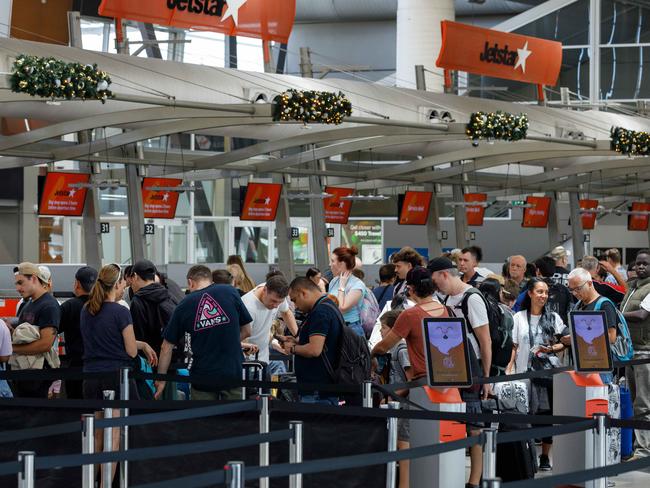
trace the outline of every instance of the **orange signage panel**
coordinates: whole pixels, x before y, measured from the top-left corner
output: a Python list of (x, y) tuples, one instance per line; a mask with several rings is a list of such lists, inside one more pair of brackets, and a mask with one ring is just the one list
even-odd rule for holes
[(442, 21), (442, 47), (435, 65), (444, 69), (463, 71), (482, 75), (531, 83), (555, 86), (559, 76), (562, 59), (562, 44), (558, 42), (472, 26), (450, 21)]
[[(466, 214), (467, 224), (470, 226), (482, 226), (484, 221), (485, 207), (484, 205), (471, 205), (466, 207)], [(487, 194), (483, 193), (468, 193), (464, 195), (464, 200), (466, 203), (473, 202), (487, 202)]]
[(426, 225), (429, 213), (430, 205), (432, 197), (432, 192), (414, 191), (407, 191), (404, 196), (400, 212), (398, 224), (403, 225)]
[(39, 208), (39, 214), (44, 215), (69, 216), (81, 216), (83, 212), (86, 196), (87, 188), (77, 188), (69, 185), (79, 183), (88, 183), (90, 178), (89, 174), (80, 173), (48, 172), (46, 178)]
[(355, 189), (349, 188), (326, 187), (324, 192), (333, 195), (331, 197), (324, 199), (324, 210), (326, 223), (330, 223), (347, 224), (351, 210), (352, 202), (349, 200), (341, 200), (341, 197), (352, 195)]
[(546, 228), (548, 223), (551, 201), (551, 197), (538, 197), (530, 196), (526, 198), (526, 205), (532, 205), (532, 207), (524, 208), (522, 227), (539, 228)]
[[(628, 217), (628, 230), (633, 231), (647, 231), (649, 223), (649, 214), (630, 214)], [(636, 212), (646, 212), (650, 211), (650, 203), (640, 202), (633, 202), (631, 211)]]
[(240, 220), (267, 221), (271, 221), (275, 220), (280, 196), (282, 189), (282, 185), (273, 183), (249, 183), (241, 210), (240, 215)]
[(179, 196), (179, 192), (168, 190), (156, 190), (155, 187), (176, 187), (182, 184), (182, 179), (164, 178), (144, 178), (142, 185), (142, 193), (144, 213), (144, 218), (170, 219), (174, 220)]
[(597, 216), (597, 211), (595, 211), (598, 206), (598, 200), (588, 199), (582, 199), (579, 201), (580, 209), (583, 210), (594, 210), (593, 212), (581, 213), (581, 219), (583, 230), (592, 230), (595, 228), (595, 224)]
[(144, 22), (189, 29), (189, 28), (219, 32), (231, 36), (244, 36), (287, 43), (291, 32), (295, 15), (295, 0), (135, 0), (102, 0), (98, 11), (101, 16), (129, 19)]

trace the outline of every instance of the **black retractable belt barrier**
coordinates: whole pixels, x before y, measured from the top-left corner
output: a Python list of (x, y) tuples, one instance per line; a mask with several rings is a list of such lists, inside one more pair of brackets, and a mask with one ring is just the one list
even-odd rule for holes
[(222, 484), (226, 481), (225, 470), (215, 470), (206, 473), (168, 480), (166, 481), (143, 484), (132, 487), (135, 488), (177, 488), (182, 486), (184, 488), (196, 488), (212, 486)]
[(0, 443), (5, 443), (31, 439), (36, 438), (40, 438), (81, 431), (81, 422), (69, 422), (66, 423), (40, 427), (29, 428), (18, 430), (6, 431), (0, 433)]
[(20, 473), (22, 469), (22, 463), (15, 461), (10, 462), (0, 463), (0, 476)]
[(548, 437), (556, 437), (556, 436), (586, 431), (595, 428), (597, 424), (596, 420), (589, 419), (581, 422), (572, 423), (554, 426), (529, 429), (499, 433), (497, 437), (497, 444), (515, 442)]

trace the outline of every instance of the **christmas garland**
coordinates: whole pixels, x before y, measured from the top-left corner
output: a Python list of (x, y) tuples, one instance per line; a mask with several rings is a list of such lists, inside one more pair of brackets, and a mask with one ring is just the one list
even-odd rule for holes
[(293, 120), (308, 123), (340, 124), (346, 116), (350, 116), (352, 112), (352, 105), (343, 93), (339, 93), (315, 91), (303, 91), (291, 89), (275, 97), (273, 101), (273, 121), (288, 121)]
[(500, 111), (493, 113), (476, 112), (471, 114), (469, 123), (467, 124), (466, 133), (471, 140), (475, 146), (481, 138), (490, 141), (494, 140), (515, 141), (521, 140), (526, 138), (529, 125), (527, 114), (523, 114), (516, 115)]
[(650, 155), (650, 134), (646, 132), (629, 130), (621, 127), (613, 127), (611, 130), (610, 141), (611, 139), (611, 149), (623, 154), (631, 156), (636, 155), (645, 156)]
[(28, 55), (19, 55), (14, 62), (11, 78), (12, 91), (52, 99), (96, 99), (104, 103), (113, 96), (112, 92), (108, 89), (111, 83), (111, 79), (107, 73), (97, 69), (97, 65), (83, 65), (79, 63), (67, 63), (51, 57), (46, 58)]

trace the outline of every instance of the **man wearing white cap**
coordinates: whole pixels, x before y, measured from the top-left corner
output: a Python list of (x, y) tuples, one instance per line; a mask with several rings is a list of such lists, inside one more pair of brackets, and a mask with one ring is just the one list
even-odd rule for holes
[[(15, 328), (20, 324), (28, 323), (39, 329), (39, 338), (31, 342), (22, 344), (13, 343), (13, 351), (15, 355), (30, 356), (36, 356), (46, 354), (52, 350), (56, 338), (60, 320), (60, 309), (57, 301), (49, 292), (49, 284), (52, 276), (48, 268), (39, 266), (28, 262), (23, 262), (14, 268), (16, 290), (26, 303), (20, 310), (17, 320), (13, 320), (8, 326), (13, 335)], [(51, 381), (16, 381), (13, 385), (15, 397), (30, 397), (47, 398), (48, 390)], [(45, 360), (43, 368), (56, 367), (59, 365), (50, 365)]]

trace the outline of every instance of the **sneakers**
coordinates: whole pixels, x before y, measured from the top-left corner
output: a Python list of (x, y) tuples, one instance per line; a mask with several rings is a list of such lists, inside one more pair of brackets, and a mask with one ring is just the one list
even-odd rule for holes
[(543, 454), (539, 456), (539, 470), (542, 471), (551, 471), (552, 469), (549, 458), (549, 457)]

